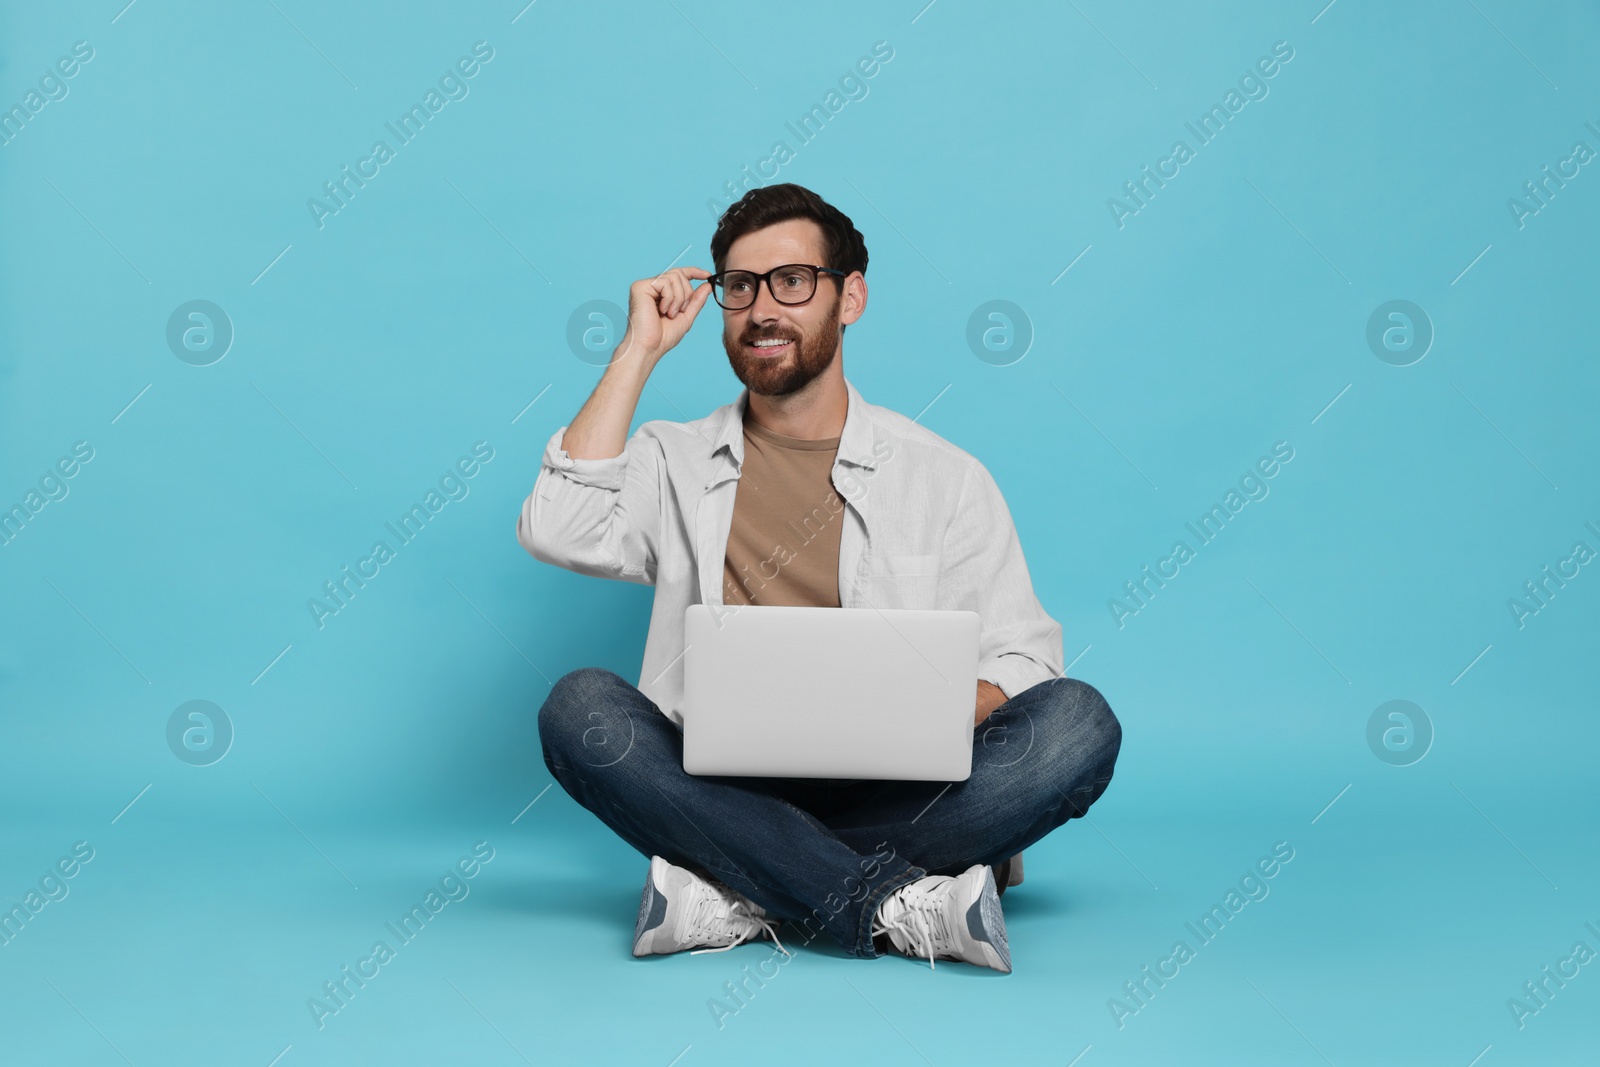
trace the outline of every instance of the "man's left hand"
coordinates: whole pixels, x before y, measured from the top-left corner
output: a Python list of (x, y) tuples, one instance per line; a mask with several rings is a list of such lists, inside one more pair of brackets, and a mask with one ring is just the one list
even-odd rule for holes
[(977, 682), (975, 717), (975, 724), (981, 724), (991, 713), (1008, 699), (999, 687), (987, 681), (981, 680)]

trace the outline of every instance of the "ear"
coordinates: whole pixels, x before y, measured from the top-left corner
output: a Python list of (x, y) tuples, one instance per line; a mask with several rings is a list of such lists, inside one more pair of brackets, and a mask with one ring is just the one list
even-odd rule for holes
[(867, 305), (868, 290), (863, 272), (856, 271), (843, 279), (839, 322), (843, 325), (853, 324), (863, 315)]

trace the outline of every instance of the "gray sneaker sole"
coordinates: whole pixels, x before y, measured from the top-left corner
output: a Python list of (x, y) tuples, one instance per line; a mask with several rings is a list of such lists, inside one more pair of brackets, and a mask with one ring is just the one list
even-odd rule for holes
[(633, 955), (637, 957), (651, 954), (647, 947), (641, 951), (646, 936), (652, 931), (661, 926), (665, 918), (668, 901), (664, 894), (656, 890), (653, 869), (648, 876), (641, 897), (633, 947)]
[(969, 907), (966, 914), (967, 930), (973, 940), (987, 946), (986, 957), (992, 954), (995, 959), (988, 964), (1005, 973), (1010, 973), (1011, 967), (1008, 943), (1003, 915), (992, 868), (984, 867), (985, 884), (979, 896)]

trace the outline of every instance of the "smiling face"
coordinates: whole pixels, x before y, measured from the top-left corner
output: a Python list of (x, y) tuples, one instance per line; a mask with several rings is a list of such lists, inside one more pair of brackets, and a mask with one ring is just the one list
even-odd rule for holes
[[(830, 367), (839, 354), (841, 339), (840, 322), (854, 322), (860, 312), (837, 276), (819, 273), (815, 292), (808, 302), (798, 305), (783, 305), (773, 298), (766, 282), (761, 283), (754, 304), (736, 311), (724, 310), (723, 342), (733, 371), (752, 393), (782, 397), (800, 391)], [(730, 247), (723, 269), (764, 272), (781, 265), (798, 263), (825, 266), (822, 229), (810, 219), (793, 219), (740, 236)]]

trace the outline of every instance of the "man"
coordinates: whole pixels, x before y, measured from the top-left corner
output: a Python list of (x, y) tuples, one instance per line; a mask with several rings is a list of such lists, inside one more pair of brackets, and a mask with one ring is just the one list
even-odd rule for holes
[[(890, 947), (913, 957), (958, 959), (1009, 973), (1010, 960), (995, 873), (1008, 882), (1009, 858), (1089, 807), (1107, 788), (1120, 747), (1121, 725), (1094, 687), (1062, 676), (1061, 628), (1038, 604), (1009, 512), (990, 474), (975, 458), (900, 414), (866, 403), (843, 375), (843, 335), (867, 308), (866, 244), (848, 217), (802, 186), (780, 184), (751, 190), (722, 216), (710, 246), (717, 273), (682, 266), (632, 284), (626, 333), (589, 400), (547, 443), (539, 475), (518, 519), (518, 540), (535, 558), (581, 573), (656, 586), (639, 688), (605, 669), (577, 669), (558, 680), (539, 713), (545, 764), (569, 793), (651, 861), (635, 931), (633, 955), (727, 949), (748, 939), (776, 938), (774, 920), (797, 921), (810, 939), (824, 930), (852, 956), (874, 958)], [(973, 769), (964, 783), (689, 776), (681, 767), (683, 612), (692, 603), (975, 610), (981, 620)], [(693, 422), (650, 421), (627, 433), (650, 372), (682, 339), (712, 295), (723, 310), (723, 345), (744, 390), (737, 401)]]

